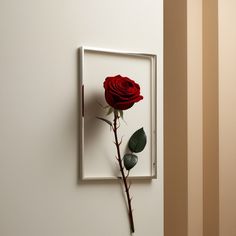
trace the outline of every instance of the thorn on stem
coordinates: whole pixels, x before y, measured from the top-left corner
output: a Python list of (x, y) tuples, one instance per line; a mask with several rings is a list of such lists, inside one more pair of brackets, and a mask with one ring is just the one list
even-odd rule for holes
[(128, 189), (129, 190), (131, 186), (131, 184), (129, 184)]
[(124, 137), (123, 135), (119, 143), (117, 144), (120, 146), (123, 140), (123, 136)]

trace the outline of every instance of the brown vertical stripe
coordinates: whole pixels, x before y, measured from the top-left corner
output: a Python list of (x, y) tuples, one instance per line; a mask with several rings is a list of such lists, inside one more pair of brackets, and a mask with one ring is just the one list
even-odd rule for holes
[(187, 196), (187, 120), (187, 0), (165, 0), (164, 3), (164, 136), (165, 134), (164, 141), (164, 191), (165, 197), (164, 208), (165, 236), (187, 236), (187, 205), (188, 201)]
[(204, 236), (219, 236), (219, 130), (218, 107), (218, 0), (204, 0), (203, 3), (203, 159), (204, 157), (203, 166), (203, 228)]

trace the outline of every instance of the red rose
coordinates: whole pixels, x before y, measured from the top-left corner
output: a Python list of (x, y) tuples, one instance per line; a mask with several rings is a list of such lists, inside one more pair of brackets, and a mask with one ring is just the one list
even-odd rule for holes
[(140, 95), (140, 86), (132, 80), (127, 77), (123, 77), (120, 75), (116, 75), (118, 76), (111, 77), (107, 77), (104, 82), (105, 94), (105, 98), (108, 104), (112, 107), (117, 110), (124, 110), (128, 109), (134, 105), (134, 103), (135, 103), (143, 99), (143, 96)]

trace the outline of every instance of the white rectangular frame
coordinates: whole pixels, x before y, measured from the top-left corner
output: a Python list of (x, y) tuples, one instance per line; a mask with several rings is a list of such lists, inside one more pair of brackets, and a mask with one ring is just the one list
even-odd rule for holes
[(151, 174), (144, 176), (134, 176), (128, 177), (133, 180), (149, 180), (157, 178), (157, 98), (157, 55), (148, 53), (138, 52), (123, 51), (119, 50), (107, 49), (90, 47), (84, 46), (79, 47), (79, 109), (79, 154), (79, 176), (80, 180), (116, 180), (120, 177), (86, 177), (84, 167), (83, 161), (84, 155), (84, 87), (83, 83), (84, 77), (84, 67), (85, 53), (88, 52), (105, 53), (110, 54), (121, 55), (125, 55), (138, 57), (145, 58), (149, 58), (151, 62), (151, 74), (150, 78), (151, 84), (151, 129), (151, 158), (150, 156), (151, 162)]

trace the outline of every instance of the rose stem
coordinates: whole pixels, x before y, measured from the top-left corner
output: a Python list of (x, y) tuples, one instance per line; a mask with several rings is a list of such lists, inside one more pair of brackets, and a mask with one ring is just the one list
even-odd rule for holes
[(126, 177), (124, 173), (124, 168), (122, 164), (122, 161), (120, 153), (120, 143), (118, 142), (117, 131), (118, 127), (117, 126), (117, 121), (119, 118), (119, 117), (116, 111), (114, 111), (114, 124), (113, 128), (115, 139), (115, 143), (117, 150), (117, 155), (118, 155), (117, 159), (119, 164), (120, 170), (122, 177), (123, 183), (125, 187), (125, 190), (128, 204), (129, 216), (131, 230), (134, 234), (135, 229), (134, 228), (134, 224), (132, 211), (131, 200), (129, 190), (130, 186), (128, 186), (127, 182), (128, 174)]

